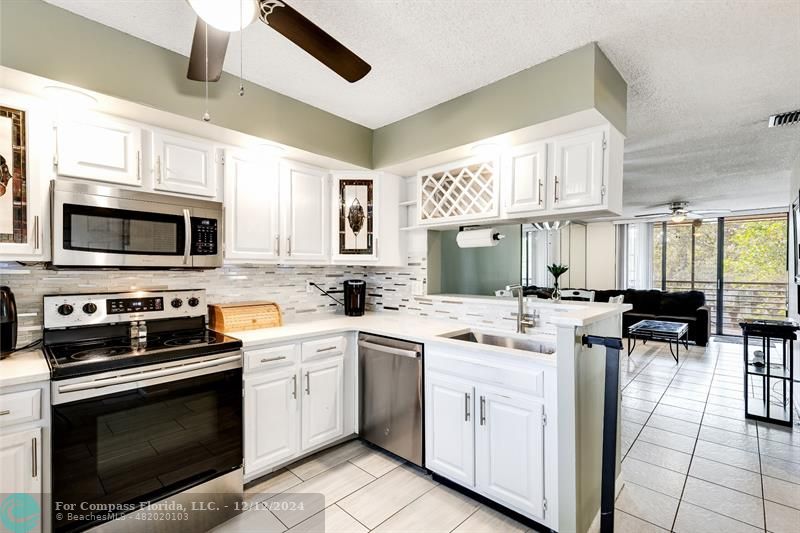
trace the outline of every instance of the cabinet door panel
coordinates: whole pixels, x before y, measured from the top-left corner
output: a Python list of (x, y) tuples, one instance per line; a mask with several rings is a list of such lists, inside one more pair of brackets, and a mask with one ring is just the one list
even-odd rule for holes
[(283, 214), (282, 236), (286, 247), (284, 257), (291, 260), (322, 261), (328, 259), (328, 226), (329, 222), (328, 209), (328, 175), (326, 171), (286, 161), (281, 164), (281, 206)]
[(156, 131), (153, 135), (153, 147), (155, 182), (155, 189), (180, 193), (214, 197), (216, 193), (216, 182), (214, 172), (214, 161), (213, 144), (206, 142)]
[(426, 390), (425, 403), (426, 419), (425, 423), (426, 437), (426, 466), (433, 471), (446, 477), (470, 487), (475, 484), (474, 411), (474, 389), (472, 385), (460, 380), (433, 373), (426, 376)]
[(603, 142), (604, 135), (602, 131), (599, 131), (559, 138), (554, 141), (554, 160), (553, 207), (557, 209), (598, 205), (602, 203), (603, 197), (603, 159), (604, 155)]
[(59, 175), (97, 180), (127, 185), (141, 185), (141, 131), (138, 127), (122, 122), (105, 119), (94, 122), (62, 122), (57, 125), (57, 167)]
[(543, 210), (545, 206), (545, 185), (547, 168), (546, 164), (547, 148), (546, 143), (532, 143), (514, 148), (505, 161), (503, 179), (506, 185), (506, 191), (505, 212), (511, 214), (515, 214)]
[(302, 367), (302, 449), (306, 450), (315, 446), (343, 435), (343, 398), (344, 394), (343, 369), (343, 359), (339, 357), (328, 361)]
[[(0, 437), (0, 485), (0, 494), (26, 493), (38, 496), (41, 492), (42, 445), (40, 428), (17, 432), (4, 432)], [(32, 531), (40, 531), (39, 527)]]
[(245, 469), (247, 475), (291, 457), (298, 452), (298, 444), (297, 375), (293, 368), (285, 371), (270, 372), (257, 375), (253, 377), (248, 376), (245, 381)]
[(225, 173), (226, 247), (226, 259), (260, 261), (277, 260), (279, 253), (278, 180), (278, 160), (264, 160), (229, 151), (226, 155)]
[(544, 428), (543, 423), (544, 405), (540, 400), (515, 393), (484, 387), (478, 387), (479, 422), (476, 436), (477, 444), (476, 457), (478, 490), (499, 502), (536, 517), (543, 517), (544, 479)]

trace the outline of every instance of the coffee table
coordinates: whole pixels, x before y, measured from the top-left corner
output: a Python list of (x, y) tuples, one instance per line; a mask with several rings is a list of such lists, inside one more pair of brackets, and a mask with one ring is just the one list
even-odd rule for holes
[[(635, 348), (637, 339), (641, 339), (643, 344), (646, 344), (647, 340), (653, 340), (666, 341), (673, 357), (677, 363), (679, 359), (679, 349), (681, 342), (688, 351), (688, 324), (684, 323), (676, 322), (653, 320), (642, 320), (628, 327), (628, 357)], [(672, 343), (675, 342), (675, 350), (673, 351)], [(633, 339), (633, 345), (630, 344)]]

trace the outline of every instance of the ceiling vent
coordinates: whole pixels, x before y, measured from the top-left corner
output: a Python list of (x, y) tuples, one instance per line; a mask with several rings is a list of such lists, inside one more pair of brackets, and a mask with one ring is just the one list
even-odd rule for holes
[(796, 110), (788, 112), (774, 115), (769, 117), (769, 122), (768, 127), (773, 127), (791, 125), (800, 123), (800, 110)]

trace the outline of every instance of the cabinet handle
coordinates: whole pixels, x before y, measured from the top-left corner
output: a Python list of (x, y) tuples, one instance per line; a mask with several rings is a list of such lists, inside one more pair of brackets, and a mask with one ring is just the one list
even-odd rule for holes
[(538, 181), (539, 195), (539, 205), (543, 205), (543, 181), (540, 177)]
[(34, 218), (34, 249), (37, 250), (40, 248), (40, 239), (39, 230), (40, 220), (37, 214)]
[(141, 182), (141, 152), (137, 151), (136, 157), (137, 161), (137, 180)]
[(306, 377), (306, 391), (307, 395), (310, 395), (310, 376), (308, 370), (305, 375)]
[(275, 236), (276, 248), (276, 255), (279, 256), (280, 254), (280, 239), (279, 235), (277, 235)]
[(259, 361), (262, 363), (272, 362), (281, 360), (286, 359), (286, 356), (276, 356), (278, 357), (267, 358), (263, 358)]
[(558, 194), (558, 189), (559, 181), (558, 176), (555, 176), (554, 185), (554, 202), (558, 203), (559, 199)]
[(316, 351), (316, 353), (320, 353), (329, 351), (337, 349), (337, 346), (335, 345), (331, 346), (330, 346), (322, 348), (318, 348)]
[(377, 259), (378, 256), (378, 241), (377, 237), (375, 237), (373, 238), (374, 242), (374, 254)]
[(37, 455), (38, 445), (37, 438), (33, 436), (32, 441), (32, 477), (34, 478), (38, 477), (38, 472)]
[(292, 255), (291, 236), (287, 237), (287, 255), (290, 256)]
[(292, 378), (293, 382), (293, 387), (292, 398), (295, 399), (297, 398), (297, 376), (295, 373)]
[(162, 176), (161, 161), (161, 157), (159, 154), (156, 159), (156, 169), (157, 181), (158, 183), (162, 183)]
[(7, 409), (5, 410), (0, 411), (0, 416), (8, 415), (12, 412), (11, 411)]
[(465, 393), (465, 422), (468, 422), (470, 419), (470, 395), (469, 393)]
[(486, 420), (485, 411), (485, 397), (481, 395), (480, 400), (480, 425), (485, 425)]

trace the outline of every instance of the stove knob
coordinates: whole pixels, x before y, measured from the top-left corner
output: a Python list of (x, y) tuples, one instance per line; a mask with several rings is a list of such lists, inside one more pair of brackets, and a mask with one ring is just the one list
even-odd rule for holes
[(63, 304), (59, 306), (58, 306), (57, 310), (60, 315), (66, 316), (72, 314), (73, 310), (73, 306), (69, 304)]
[(83, 305), (82, 310), (87, 314), (92, 314), (96, 312), (97, 308), (96, 304), (90, 302)]
[(197, 307), (195, 306), (199, 305), (199, 299), (195, 297), (192, 297), (188, 299), (188, 302), (189, 306), (193, 307)]
[(179, 298), (174, 298), (171, 302), (171, 306), (176, 309), (181, 307), (183, 305), (183, 301)]

